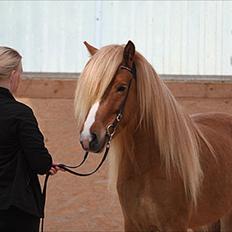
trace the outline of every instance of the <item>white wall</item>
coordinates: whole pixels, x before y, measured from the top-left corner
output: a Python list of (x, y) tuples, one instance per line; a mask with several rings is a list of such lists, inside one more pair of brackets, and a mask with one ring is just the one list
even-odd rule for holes
[(225, 1), (102, 1), (0, 1), (0, 44), (15, 47), (24, 55), (24, 71), (43, 72), (80, 72), (88, 59), (88, 55), (82, 43), (84, 39), (98, 47), (114, 43), (124, 44), (130, 39), (134, 41), (137, 48), (153, 65), (160, 74), (182, 74), (205, 75), (232, 75), (232, 2)]

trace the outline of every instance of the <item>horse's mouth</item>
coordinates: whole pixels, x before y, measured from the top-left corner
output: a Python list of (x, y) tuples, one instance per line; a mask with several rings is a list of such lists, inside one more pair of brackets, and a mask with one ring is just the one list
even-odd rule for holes
[(106, 141), (107, 143), (106, 139), (105, 137), (105, 139), (102, 143), (101, 142), (97, 148), (97, 145), (95, 149), (91, 149), (91, 152), (95, 153), (99, 153), (103, 152), (103, 151), (106, 146)]
[(106, 138), (104, 141), (98, 144), (94, 144), (90, 146), (84, 146), (86, 145), (82, 142), (80, 142), (83, 150), (85, 150), (87, 152), (97, 153), (101, 153), (104, 149), (106, 145)]

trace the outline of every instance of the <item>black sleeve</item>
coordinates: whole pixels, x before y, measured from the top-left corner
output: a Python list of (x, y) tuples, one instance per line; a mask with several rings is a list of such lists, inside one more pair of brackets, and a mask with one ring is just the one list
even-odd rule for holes
[(42, 134), (39, 129), (37, 121), (31, 109), (29, 107), (24, 109), (24, 112), (20, 114), (19, 125), (19, 129), (18, 133), (19, 135), (20, 145), (21, 145), (26, 158), (32, 171), (38, 174), (44, 174), (51, 168), (52, 164), (52, 158), (44, 144), (44, 138)]

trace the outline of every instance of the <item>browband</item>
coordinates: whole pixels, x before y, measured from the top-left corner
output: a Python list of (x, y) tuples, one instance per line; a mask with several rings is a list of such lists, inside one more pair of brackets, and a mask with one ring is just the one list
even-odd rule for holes
[(120, 68), (123, 69), (127, 70), (128, 71), (132, 74), (135, 79), (136, 77), (136, 67), (134, 63), (133, 64), (132, 68), (126, 67), (128, 66), (121, 65)]
[(123, 66), (120, 66), (121, 69), (125, 69), (132, 73), (133, 75), (132, 69), (128, 67), (121, 65)]

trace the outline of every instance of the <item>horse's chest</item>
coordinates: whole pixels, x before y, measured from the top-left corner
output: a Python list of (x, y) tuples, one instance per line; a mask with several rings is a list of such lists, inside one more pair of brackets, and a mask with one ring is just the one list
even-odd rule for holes
[(144, 217), (144, 221), (146, 217), (146, 221), (147, 220), (154, 223), (154, 221), (157, 221), (157, 207), (155, 203), (151, 197), (147, 196), (141, 196), (140, 200), (139, 201), (139, 208), (138, 212), (140, 215), (140, 217)]
[(157, 227), (158, 223), (157, 212), (157, 208), (155, 203), (151, 197), (142, 195), (138, 196), (138, 194), (134, 200), (134, 206), (130, 205), (127, 212), (129, 217), (130, 217), (137, 229), (143, 231), (150, 231), (154, 232), (158, 231)]

